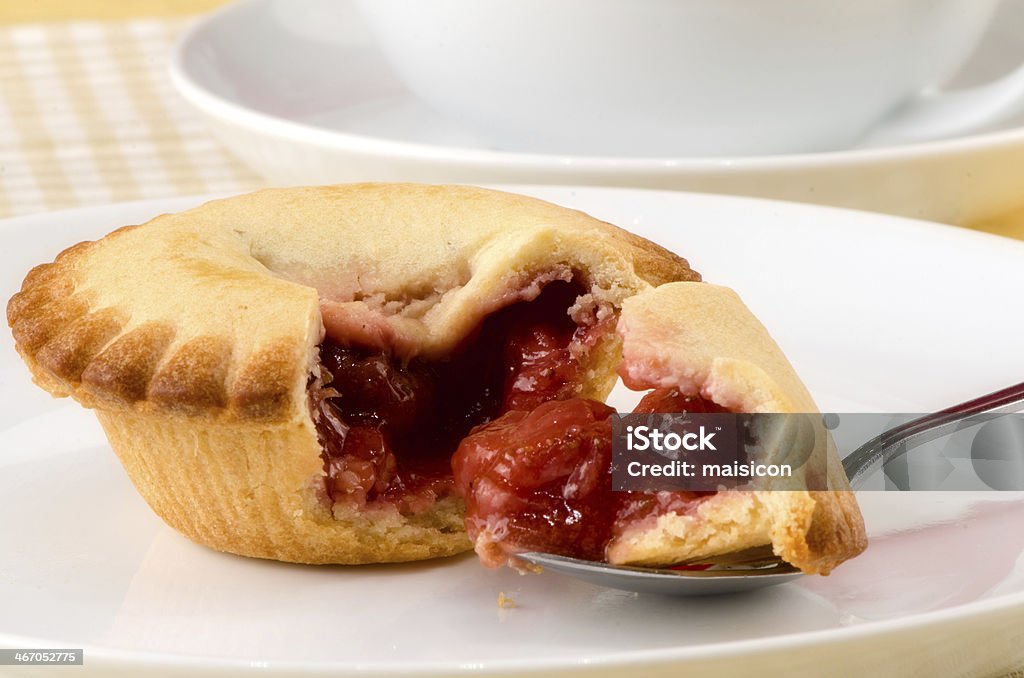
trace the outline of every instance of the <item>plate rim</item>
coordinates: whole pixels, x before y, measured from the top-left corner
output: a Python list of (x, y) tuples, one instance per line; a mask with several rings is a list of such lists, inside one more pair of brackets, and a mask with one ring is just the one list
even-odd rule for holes
[[(744, 659), (766, 652), (790, 651), (813, 646), (833, 647), (840, 644), (899, 633), (917, 633), (952, 623), (974, 621), (981, 617), (1024, 608), (1024, 591), (901, 618), (862, 623), (858, 625), (766, 637), (682, 647), (621, 651), (606, 657), (570, 659), (566, 658), (479, 660), (470, 664), (432, 660), (414, 664), (392, 663), (346, 665), (327, 661), (300, 662), (288, 661), (258, 661), (260, 669), (291, 674), (330, 675), (385, 675), (442, 676), (454, 673), (505, 672), (524, 673), (578, 669), (582, 667), (616, 668), (620, 666), (635, 669), (645, 666), (665, 666), (681, 662), (722, 659)], [(90, 657), (89, 665), (104, 661), (111, 665), (166, 667), (227, 671), (254, 668), (253, 660), (181, 655), (167, 652), (135, 651), (84, 645), (82, 651)], [(75, 641), (58, 641), (0, 632), (0, 642), (15, 647), (74, 647)]]
[(275, 0), (239, 0), (206, 15), (188, 27), (175, 41), (168, 68), (170, 79), (179, 93), (194, 106), (226, 124), (243, 127), (261, 135), (326, 148), (431, 160), (439, 164), (469, 164), (487, 167), (512, 167), (554, 171), (598, 172), (612, 169), (669, 176), (696, 174), (714, 175), (747, 172), (786, 171), (836, 167), (855, 167), (897, 160), (923, 160), (940, 156), (954, 156), (1019, 144), (1024, 148), (1024, 124), (1010, 128), (943, 139), (888, 146), (809, 153), (751, 156), (701, 157), (672, 156), (656, 157), (548, 154), (495, 150), (404, 141), (334, 130), (273, 115), (247, 106), (209, 89), (190, 73), (186, 63), (188, 53), (204, 32), (240, 13), (251, 11)]

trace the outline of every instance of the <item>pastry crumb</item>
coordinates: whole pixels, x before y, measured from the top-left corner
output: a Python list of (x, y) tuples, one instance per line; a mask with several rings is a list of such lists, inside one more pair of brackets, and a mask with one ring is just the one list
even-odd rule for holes
[(502, 609), (506, 609), (515, 608), (516, 604), (515, 600), (510, 597), (506, 596), (504, 592), (499, 592), (497, 599), (497, 603), (498, 607)]

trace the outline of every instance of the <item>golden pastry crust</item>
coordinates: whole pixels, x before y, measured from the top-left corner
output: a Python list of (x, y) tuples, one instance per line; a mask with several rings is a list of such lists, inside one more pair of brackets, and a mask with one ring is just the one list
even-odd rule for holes
[(594, 294), (615, 306), (639, 290), (670, 281), (699, 279), (682, 258), (646, 240), (584, 214), (535, 199), (471, 187), (404, 184), (361, 184), (293, 189), (272, 189), (209, 203), (183, 213), (158, 217), (144, 225), (122, 228), (97, 241), (77, 244), (29, 273), (20, 292), (9, 301), (7, 315), (19, 350), (42, 385), (56, 395), (71, 395), (87, 406), (259, 420), (288, 419), (305, 412), (305, 387), (316, 345), (322, 340), (321, 300), (326, 311), (375, 325), (380, 340), (407, 353), (433, 357), (450, 352), (488, 313), (512, 300), (508, 296), (540, 275), (581, 273)]
[[(679, 387), (683, 392), (698, 394), (736, 412), (818, 413), (817, 406), (776, 343), (731, 289), (710, 284), (679, 282), (641, 293), (625, 302), (617, 330), (623, 340), (622, 377), (631, 388)], [(769, 543), (779, 557), (808, 573), (827, 574), (833, 567), (863, 551), (868, 546), (863, 520), (832, 442), (823, 428), (818, 434), (826, 446), (829, 491), (795, 491), (720, 492), (699, 503), (692, 514), (665, 514), (653, 525), (645, 525), (622, 535), (609, 545), (609, 561), (621, 564), (663, 565), (734, 552)]]
[[(81, 243), (31, 271), (6, 310), (18, 349), (39, 384), (56, 396), (70, 396), (96, 411), (114, 448), (145, 500), (171, 525), (198, 542), (233, 553), (307, 563), (356, 563), (398, 561), (453, 554), (471, 547), (459, 523), (460, 507), (444, 501), (425, 515), (333, 515), (316, 490), (323, 463), (307, 399), (307, 388), (325, 332), (351, 333), (407, 356), (439, 357), (453, 350), (491, 311), (531, 294), (537, 278), (583, 281), (594, 302), (616, 310), (629, 296), (669, 281), (699, 279), (683, 259), (639, 237), (581, 213), (535, 199), (471, 187), (400, 184), (363, 184), (259, 191), (120, 229), (97, 241)], [(613, 335), (591, 350), (583, 396), (603, 398), (611, 387), (619, 351)]]
[(319, 444), (310, 426), (271, 426), (256, 432), (250, 424), (225, 424), (196, 418), (161, 417), (97, 410), (97, 415), (112, 446), (137, 489), (151, 507), (166, 523), (195, 542), (235, 554), (309, 564), (398, 562), (454, 555), (470, 548), (462, 520), (462, 502), (450, 496), (422, 514), (404, 516), (389, 508), (361, 513), (349, 508), (332, 508), (323, 493)]

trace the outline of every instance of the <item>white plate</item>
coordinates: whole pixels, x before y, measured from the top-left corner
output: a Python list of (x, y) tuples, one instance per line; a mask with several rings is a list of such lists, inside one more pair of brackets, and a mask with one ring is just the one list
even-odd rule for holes
[[(664, 675), (734, 675), (745, 667), (765, 676), (828, 675), (922, 676), (992, 672), (1024, 661), (1024, 501), (1010, 494), (861, 494), (873, 545), (828, 578), (810, 578), (754, 594), (706, 600), (665, 599), (600, 589), (555, 575), (527, 576), (482, 569), (471, 556), (421, 564), (365, 567), (307, 567), (238, 558), (195, 546), (163, 525), (134, 492), (91, 415), (68, 401), (53, 401), (33, 385), (4, 332), (0, 365), (0, 647), (85, 647), (86, 667), (75, 675), (155, 675), (162, 670), (226, 675), (242, 667), (259, 667), (264, 675), (356, 674), (449, 675), (456, 672), (561, 674), (586, 669), (597, 675), (619, 675), (626, 668)], [(785, 348), (824, 409), (922, 410), (950, 404), (1022, 378), (1024, 322), (1015, 290), (1024, 289), (1024, 244), (972, 232), (870, 214), (736, 198), (612, 189), (550, 187), (521, 189), (618, 223), (687, 255), (706, 278), (736, 287)], [(71, 243), (199, 202), (181, 198), (19, 218), (0, 225), (0, 297), (7, 299), (28, 269)], [(514, 610), (496, 607), (499, 591), (517, 601)]]
[[(673, 158), (586, 157), (519, 153), (492, 149), (418, 100), (398, 80), (370, 38), (350, 0), (247, 0), (208, 16), (182, 38), (172, 59), (171, 76), (182, 94), (206, 116), (221, 140), (254, 168), (279, 184), (325, 183), (371, 179), (477, 183), (488, 182), (612, 185), (750, 195), (859, 208), (959, 224), (970, 224), (1008, 211), (1024, 203), (1024, 122), (987, 134), (908, 146), (803, 155), (704, 159)], [(1024, 61), (1024, 0), (1008, 0), (984, 46), (956, 83), (960, 85), (981, 82)]]

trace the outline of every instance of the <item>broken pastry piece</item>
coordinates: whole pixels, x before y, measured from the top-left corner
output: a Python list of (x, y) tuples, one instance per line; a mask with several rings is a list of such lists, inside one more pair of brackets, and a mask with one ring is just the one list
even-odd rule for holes
[[(656, 388), (646, 401), (651, 409), (747, 406), (734, 398), (742, 390), (761, 407), (785, 407), (762, 394), (807, 397), (779, 353), (779, 371), (756, 355), (722, 353), (715, 342), (707, 355), (690, 351), (686, 331), (708, 331), (717, 321), (708, 309), (705, 326), (665, 325), (679, 283), (692, 283), (692, 296), (725, 294), (701, 283), (684, 259), (637, 236), (578, 212), (526, 197), (468, 187), (401, 184), (365, 184), (260, 191), (118, 230), (97, 241), (77, 245), (30, 272), (6, 310), (17, 347), (40, 387), (93, 408), (132, 482), (154, 511), (179, 532), (211, 549), (307, 564), (397, 562), (450, 555), (476, 547), (491, 562), (514, 553), (533, 524), (507, 512), (509, 532), (502, 533), (500, 507), (479, 489), (503, 478), (491, 452), (474, 454), (466, 449), (509, 449), (508, 432), (534, 443), (531, 452), (512, 456), (511, 474), (524, 467), (565, 488), (576, 450), (601, 450), (598, 433), (611, 411), (602, 403), (620, 370), (633, 388)], [(750, 511), (728, 524), (694, 519), (720, 499), (652, 496), (633, 503), (619, 496), (593, 502), (592, 512), (615, 539), (586, 542), (587, 554), (620, 562), (660, 562), (700, 551), (688, 543), (770, 543), (807, 571), (824, 571), (864, 546), (856, 505), (839, 477), (834, 490), (781, 504), (753, 496)], [(729, 360), (747, 360), (774, 381), (759, 382)], [(598, 476), (579, 471), (580, 492), (588, 497)], [(641, 518), (620, 531), (623, 501)], [(715, 331), (729, 333), (733, 319), (727, 312)], [(808, 399), (785, 401), (791, 408), (814, 406)], [(738, 380), (715, 377), (730, 365)], [(733, 391), (708, 387), (728, 382)]]
[[(462, 442), (453, 460), (457, 484), (467, 501), (467, 526), (481, 560), (487, 565), (517, 564), (515, 553), (537, 551), (626, 565), (664, 566), (769, 546), (777, 556), (808, 573), (827, 574), (833, 567), (865, 550), (866, 539), (862, 517), (833, 447), (829, 447), (827, 491), (781, 490), (701, 492), (666, 491), (653, 493), (612, 491), (612, 409), (591, 399), (573, 398), (547, 403), (529, 412), (514, 411), (473, 430)], [(814, 402), (774, 341), (731, 290), (708, 283), (669, 283), (626, 300), (617, 329), (624, 351), (619, 371), (627, 387), (647, 392), (634, 412), (745, 413), (817, 413)]]

